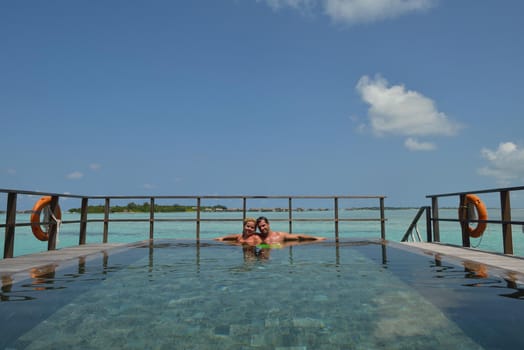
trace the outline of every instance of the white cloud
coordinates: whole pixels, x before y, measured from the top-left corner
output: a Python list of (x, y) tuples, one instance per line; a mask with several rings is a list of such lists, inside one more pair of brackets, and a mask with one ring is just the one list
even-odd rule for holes
[(413, 138), (410, 137), (406, 139), (404, 144), (406, 148), (412, 151), (430, 151), (436, 149), (436, 147), (433, 143), (427, 142), (420, 142), (417, 140)]
[(78, 171), (74, 171), (74, 172), (67, 174), (66, 177), (67, 179), (71, 179), (74, 180), (83, 178), (84, 174), (83, 173)]
[(155, 186), (151, 184), (147, 183), (142, 186), (146, 189), (153, 189), (157, 186)]
[[(377, 75), (374, 79), (364, 76), (358, 82), (356, 88), (365, 103), (370, 105), (368, 115), (371, 129), (375, 134), (380, 136), (389, 134), (405, 136), (420, 136), (439, 135), (450, 136), (456, 134), (461, 127), (458, 123), (453, 122), (443, 113), (438, 111), (434, 102), (420, 93), (406, 89), (403, 85), (388, 86), (388, 82), (383, 78)], [(412, 140), (406, 140), (405, 146), (422, 146), (425, 151), (431, 146), (434, 150), (434, 145), (416, 142)]]
[(434, 6), (437, 0), (257, 0), (257, 2), (266, 2), (272, 9), (277, 10), (288, 7), (299, 11), (303, 13), (310, 13), (313, 8), (320, 6), (325, 14), (337, 22), (342, 22), (347, 24), (368, 22), (391, 18), (395, 18), (408, 13), (428, 10)]
[(6, 171), (7, 174), (10, 175), (16, 175), (17, 173), (16, 169), (10, 168), (9, 167)]
[(324, 0), (324, 6), (326, 14), (334, 20), (339, 22), (352, 23), (370, 22), (390, 18), (395, 18), (408, 13), (427, 10), (434, 6), (435, 0)]
[(310, 8), (316, 4), (319, 0), (257, 0), (257, 2), (264, 2), (268, 4), (272, 9), (277, 10), (286, 7), (290, 7), (301, 11), (306, 10)]
[(489, 165), (478, 170), (479, 175), (494, 177), (500, 185), (505, 186), (509, 185), (512, 180), (524, 181), (524, 150), (519, 148), (517, 145), (512, 142), (503, 142), (505, 143), (500, 143), (497, 150), (491, 150), (487, 148), (482, 148), (481, 153), (482, 157), (488, 161)]
[(94, 171), (96, 171), (100, 169), (101, 167), (101, 165), (97, 163), (91, 163), (89, 166), (90, 169)]
[(430, 99), (415, 91), (405, 90), (404, 85), (397, 85), (389, 87), (386, 80), (378, 76), (374, 80), (364, 75), (359, 81), (356, 87), (363, 100), (370, 105), (368, 115), (374, 132), (380, 135), (385, 134), (391, 134), (415, 136), (440, 135), (453, 135), (460, 129), (460, 125), (449, 121), (447, 116), (437, 110), (434, 102)]

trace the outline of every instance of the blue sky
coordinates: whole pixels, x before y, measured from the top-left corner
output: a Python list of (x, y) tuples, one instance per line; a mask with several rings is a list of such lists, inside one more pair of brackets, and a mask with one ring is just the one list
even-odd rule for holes
[(386, 205), (425, 205), (429, 194), (523, 185), (524, 175), (524, 143), (523, 132), (524, 68), (524, 2), (517, 0), (500, 1), (446, 0), (244, 0), (140, 1), (18, 1), (4, 0), (0, 4), (0, 115), (2, 120), (0, 188), (8, 188), (91, 195), (387, 195)]

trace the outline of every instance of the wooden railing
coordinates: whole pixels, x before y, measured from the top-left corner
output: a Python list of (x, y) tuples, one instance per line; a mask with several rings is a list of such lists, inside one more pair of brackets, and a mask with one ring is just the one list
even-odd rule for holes
[[(214, 221), (219, 222), (234, 221), (239, 222), (246, 218), (248, 200), (266, 199), (273, 200), (287, 200), (287, 207), (285, 211), (289, 214), (286, 219), (275, 218), (270, 221), (287, 221), (289, 226), (289, 232), (293, 232), (293, 222), (328, 221), (334, 222), (335, 240), (339, 240), (339, 223), (354, 221), (378, 221), (380, 225), (381, 239), (386, 239), (385, 226), (386, 219), (384, 201), (386, 196), (361, 196), (351, 195), (329, 196), (216, 196), (212, 195), (206, 196), (89, 196), (6, 189), (0, 189), (0, 193), (7, 194), (6, 213), (6, 224), (0, 224), (0, 228), (5, 228), (4, 259), (13, 257), (15, 233), (16, 228), (22, 226), (30, 226), (32, 223), (17, 223), (16, 220), (18, 195), (39, 196), (51, 196), (51, 209), (59, 203), (60, 198), (74, 198), (81, 199), (80, 220), (63, 220), (60, 224), (80, 224), (78, 245), (82, 245), (86, 243), (87, 224), (94, 222), (103, 222), (103, 243), (108, 243), (109, 222), (149, 222), (149, 239), (154, 239), (154, 227), (156, 222), (175, 222), (188, 221), (196, 223), (196, 240), (200, 241), (200, 226), (202, 222)], [(228, 218), (201, 218), (202, 200), (216, 200), (214, 199), (233, 200), (242, 200), (242, 219)], [(363, 200), (375, 199), (379, 201), (378, 206), (380, 214), (380, 218), (339, 218), (339, 203), (340, 199)], [(155, 218), (155, 202), (159, 200), (195, 200), (196, 218)], [(298, 218), (293, 216), (293, 212), (297, 211), (292, 202), (297, 199), (332, 200), (334, 216), (330, 218)], [(150, 210), (148, 218), (135, 218), (115, 219), (110, 217), (111, 211), (111, 201), (117, 200), (145, 200), (149, 201)], [(104, 219), (88, 219), (88, 208), (90, 200), (104, 201)], [(48, 235), (48, 250), (56, 249), (57, 222), (51, 219), (47, 224), (49, 224)]]
[[(430, 224), (431, 222), (430, 211), (430, 207), (426, 206), (422, 206), (424, 207), (420, 207), (417, 213), (412, 222), (401, 239), (401, 242), (406, 242), (410, 240), (415, 241), (422, 241), (422, 238), (419, 232), (418, 227), (418, 222), (421, 217), (425, 212), (426, 215), (426, 222), (427, 228), (426, 226), (427, 238), (428, 242), (431, 242), (432, 239), (431, 234), (431, 228)], [(416, 234), (412, 233), (415, 232)]]
[[(524, 190), (524, 186), (518, 187), (514, 187), (491, 189), (462, 192), (428, 195), (425, 197), (431, 199), (431, 213), (430, 220), (432, 225), (427, 225), (428, 235), (428, 241), (440, 242), (440, 227), (439, 223), (445, 221), (456, 222), (460, 223), (462, 235), (462, 247), (470, 247), (470, 236), (468, 230), (469, 223), (481, 223), (500, 224), (504, 254), (513, 254), (513, 242), (512, 225), (524, 225), (524, 221), (512, 220), (511, 213), (511, 205), (510, 196), (512, 192), (520, 191)], [(467, 216), (462, 219), (458, 218), (458, 213), (456, 219), (446, 218), (439, 218), (439, 199), (445, 197), (458, 197), (459, 207), (464, 207), (465, 199), (467, 194), (498, 194), (500, 202), (500, 220), (487, 219), (487, 220), (474, 219)]]

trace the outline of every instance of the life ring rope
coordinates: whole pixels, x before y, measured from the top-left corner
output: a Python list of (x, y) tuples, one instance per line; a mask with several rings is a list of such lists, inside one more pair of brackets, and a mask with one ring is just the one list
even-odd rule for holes
[(50, 215), (56, 223), (57, 224), (56, 233), (56, 241), (58, 244), (59, 240), (59, 236), (61, 224), (62, 224), (61, 215), (60, 209), (57, 204), (58, 209), (60, 213), (60, 218), (55, 217), (54, 213), (49, 209), (49, 213)]
[[(37, 201), (33, 207), (32, 212), (30, 218), (31, 225), (31, 229), (33, 233), (36, 238), (42, 241), (49, 241), (49, 232), (43, 231), (41, 226), (40, 219), (41, 211), (50, 205), (52, 198), (51, 196), (44, 196)], [(55, 214), (50, 209), (49, 211), (51, 218), (55, 221), (57, 225), (57, 229), (56, 233), (58, 238), (60, 227), (62, 222), (61, 217), (61, 210), (59, 205), (57, 204), (55, 208)]]
[(464, 199), (464, 203), (462, 207), (459, 208), (459, 220), (462, 222), (469, 220), (468, 209), (473, 205), (478, 215), (477, 226), (472, 228), (469, 224), (466, 225), (466, 229), (471, 237), (477, 238), (482, 236), (487, 226), (486, 220), (488, 219), (487, 211), (486, 207), (482, 201), (478, 196), (471, 194), (467, 194)]

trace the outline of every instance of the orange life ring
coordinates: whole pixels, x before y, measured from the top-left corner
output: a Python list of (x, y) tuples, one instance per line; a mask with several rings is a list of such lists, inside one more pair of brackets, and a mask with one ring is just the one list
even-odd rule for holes
[[(48, 241), (49, 237), (49, 233), (42, 230), (40, 223), (40, 218), (41, 210), (50, 204), (52, 196), (44, 196), (37, 201), (34, 206), (30, 217), (31, 227), (33, 233), (35, 237), (41, 241)], [(57, 203), (56, 209), (54, 214), (56, 219), (61, 220), (61, 210), (59, 205)]]
[[(459, 208), (459, 220), (463, 221), (468, 219), (468, 208), (470, 204), (474, 205), (477, 212), (479, 221), (488, 220), (487, 210), (484, 204), (478, 196), (471, 194), (466, 194), (463, 207)], [(480, 237), (484, 232), (487, 226), (487, 222), (478, 222), (476, 227), (474, 229), (467, 224), (467, 230), (470, 236), (476, 238)]]

